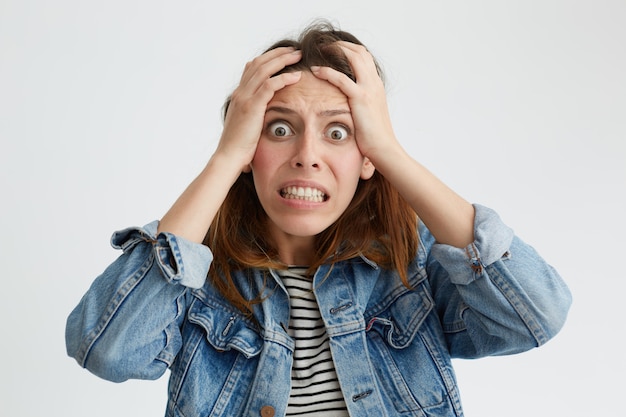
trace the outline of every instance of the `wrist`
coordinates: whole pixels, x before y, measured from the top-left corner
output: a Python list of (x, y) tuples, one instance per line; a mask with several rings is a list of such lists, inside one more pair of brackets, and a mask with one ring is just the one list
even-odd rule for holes
[(395, 139), (382, 146), (371, 147), (364, 155), (371, 161), (379, 172), (384, 175), (385, 171), (395, 168), (399, 163), (408, 159), (412, 159), (400, 144)]
[(246, 158), (242, 158), (241, 154), (237, 152), (231, 152), (227, 150), (218, 148), (210, 158), (205, 167), (204, 171), (208, 171), (220, 174), (225, 177), (233, 178), (233, 182), (244, 171), (248, 171), (250, 161)]

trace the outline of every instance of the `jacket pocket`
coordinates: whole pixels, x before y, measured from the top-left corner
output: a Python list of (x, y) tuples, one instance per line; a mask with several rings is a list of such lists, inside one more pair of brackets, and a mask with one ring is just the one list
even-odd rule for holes
[(391, 347), (398, 349), (402, 349), (409, 345), (413, 340), (418, 330), (432, 309), (434, 304), (432, 298), (422, 282), (413, 290), (407, 290), (396, 297), (390, 300), (388, 305), (384, 305), (378, 310), (376, 314), (366, 314), (367, 331), (373, 330), (379, 332)]
[(455, 380), (440, 324), (433, 310), (434, 306), (427, 281), (422, 281), (411, 290), (407, 290), (391, 300), (385, 307), (367, 319), (368, 347), (372, 365), (377, 375), (385, 400), (392, 404), (396, 412), (419, 417), (446, 415), (457, 415), (456, 403), (457, 397)]
[(183, 347), (172, 367), (169, 388), (169, 415), (206, 416), (220, 416), (239, 415), (249, 392), (249, 385), (254, 379), (263, 342), (262, 338), (254, 329), (254, 324), (241, 315), (215, 300), (202, 300), (195, 298), (187, 310), (186, 322), (183, 327)]
[(252, 323), (239, 313), (224, 308), (223, 306), (206, 304), (198, 300), (194, 300), (188, 314), (188, 318), (189, 322), (197, 325), (204, 329), (208, 343), (212, 345), (217, 351), (228, 351), (233, 349), (243, 354), (247, 359), (257, 355), (261, 352), (263, 344), (262, 338), (256, 331), (252, 329)]

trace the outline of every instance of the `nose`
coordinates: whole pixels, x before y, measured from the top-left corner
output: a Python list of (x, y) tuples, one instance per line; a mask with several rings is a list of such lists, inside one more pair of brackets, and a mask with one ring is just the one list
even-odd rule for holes
[(295, 141), (295, 150), (292, 162), (292, 166), (298, 168), (314, 168), (316, 169), (320, 167), (320, 163), (319, 144), (314, 134), (306, 131)]

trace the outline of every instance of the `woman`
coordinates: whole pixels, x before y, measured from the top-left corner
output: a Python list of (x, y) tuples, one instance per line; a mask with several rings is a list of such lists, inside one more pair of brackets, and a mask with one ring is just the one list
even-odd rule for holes
[(462, 408), (450, 359), (517, 353), (544, 344), (561, 329), (572, 298), (558, 274), (531, 248), (514, 235), (491, 209), (466, 202), (406, 153), (394, 136), (387, 107), (382, 76), (374, 58), (354, 36), (322, 23), (306, 29), (298, 40), (282, 40), (246, 65), (239, 85), (225, 105), (224, 128), (218, 147), (204, 169), (160, 221), (114, 233), (112, 243), (124, 253), (99, 276), (68, 319), (66, 334), (68, 353), (96, 375), (116, 382), (132, 378), (156, 379), (171, 368), (167, 416), (327, 415), (332, 416), (462, 416)]

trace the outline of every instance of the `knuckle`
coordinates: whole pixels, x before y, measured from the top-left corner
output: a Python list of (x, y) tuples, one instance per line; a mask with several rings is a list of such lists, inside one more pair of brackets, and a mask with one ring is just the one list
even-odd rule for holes
[(245, 66), (244, 67), (244, 72), (248, 71), (253, 66), (254, 60), (246, 62)]
[(236, 90), (231, 94), (231, 98), (229, 108), (234, 111), (246, 113), (250, 101), (246, 94), (242, 94), (240, 91)]
[(230, 99), (231, 103), (239, 102), (241, 98), (242, 94), (239, 88), (236, 88), (231, 94), (231, 95)]
[(259, 89), (260, 94), (261, 93), (273, 93), (275, 90), (274, 83), (275, 79), (273, 78), (267, 78), (262, 84)]

